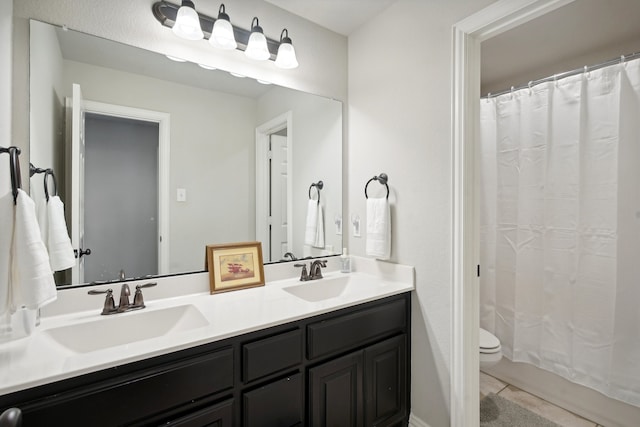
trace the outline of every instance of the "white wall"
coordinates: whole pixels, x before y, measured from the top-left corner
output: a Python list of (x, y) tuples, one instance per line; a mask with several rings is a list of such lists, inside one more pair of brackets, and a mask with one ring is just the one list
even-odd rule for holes
[[(399, 0), (349, 37), (348, 182), (349, 212), (365, 218), (364, 185), (369, 178), (382, 172), (389, 174), (392, 208), (392, 261), (416, 266), (416, 290), (412, 308), (412, 415), (432, 427), (449, 426), (449, 398), (451, 327), (451, 220), (452, 216), (451, 185), (452, 166), (451, 151), (451, 80), (452, 24), (489, 5), (491, 0), (466, 1), (462, 0), (436, 1)], [(349, 236), (351, 253), (364, 255), (364, 240)]]
[[(0, 16), (0, 145), (5, 147), (10, 145), (11, 137), (11, 82), (12, 68), (11, 64), (12, 52), (12, 36), (13, 0), (0, 0), (0, 8), (4, 11)], [(10, 191), (9, 170), (8, 163), (9, 165), (8, 155), (2, 154), (0, 157), (0, 197)]]

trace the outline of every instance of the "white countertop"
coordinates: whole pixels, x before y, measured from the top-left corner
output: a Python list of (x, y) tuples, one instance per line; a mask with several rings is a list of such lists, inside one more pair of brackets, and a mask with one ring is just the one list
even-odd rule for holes
[[(86, 295), (88, 288), (78, 288), (60, 291), (58, 301), (44, 308), (41, 323), (30, 336), (0, 344), (0, 395), (6, 394), (36, 386), (212, 342), (413, 290), (414, 286), (414, 271), (411, 267), (352, 256), (353, 273), (337, 272), (338, 258), (330, 258), (324, 273), (325, 278), (317, 281), (303, 282), (291, 277), (300, 273), (289, 263), (265, 265), (266, 286), (209, 295), (208, 273), (202, 273), (156, 279), (158, 286), (144, 290), (146, 309), (107, 316), (100, 315), (104, 297)], [(71, 350), (52, 338), (48, 332), (57, 328), (95, 321), (109, 322), (129, 315), (134, 326), (137, 314), (186, 305), (195, 307), (206, 321), (204, 326), (93, 351), (79, 352)], [(348, 275), (349, 284), (340, 295), (314, 302), (299, 298), (284, 290), (291, 286), (320, 285)], [(108, 334), (127, 334), (133, 332), (121, 327), (114, 327)], [(101, 285), (98, 289), (113, 287), (116, 303), (119, 293), (119, 284)], [(129, 282), (132, 290), (137, 282)]]

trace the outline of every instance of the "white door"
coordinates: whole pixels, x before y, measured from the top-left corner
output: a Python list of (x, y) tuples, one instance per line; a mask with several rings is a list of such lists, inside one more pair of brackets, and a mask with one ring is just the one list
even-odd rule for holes
[(270, 261), (275, 261), (283, 259), (284, 255), (288, 250), (288, 246), (287, 189), (288, 184), (287, 143), (287, 137), (273, 134), (270, 137), (271, 154), (270, 165), (270, 223), (271, 227), (270, 240)]
[(72, 283), (84, 283), (84, 254), (87, 249), (84, 245), (84, 199), (82, 195), (84, 191), (84, 161), (85, 157), (84, 124), (85, 110), (80, 85), (73, 83), (71, 106), (67, 99), (67, 111), (71, 116), (71, 120), (67, 120), (67, 126), (70, 130), (71, 139), (67, 145), (67, 149), (70, 153), (67, 157), (71, 163), (70, 174), (67, 178), (70, 188), (70, 202), (71, 206), (70, 213), (71, 240), (75, 251), (77, 260), (76, 264), (72, 269)]

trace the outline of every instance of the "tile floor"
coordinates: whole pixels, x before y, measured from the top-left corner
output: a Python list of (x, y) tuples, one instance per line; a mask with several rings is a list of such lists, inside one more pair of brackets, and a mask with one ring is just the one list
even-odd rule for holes
[(523, 407), (556, 423), (564, 427), (603, 427), (594, 422), (588, 420), (517, 388), (501, 381), (496, 378), (482, 372), (480, 372), (480, 400), (489, 393), (493, 393), (518, 404)]

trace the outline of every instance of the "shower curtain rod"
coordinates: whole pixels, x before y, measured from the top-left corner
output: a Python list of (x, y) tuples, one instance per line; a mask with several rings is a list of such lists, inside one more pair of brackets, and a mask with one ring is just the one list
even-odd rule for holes
[(488, 99), (519, 90), (527, 88), (531, 88), (539, 84), (551, 81), (559, 80), (571, 76), (596, 70), (612, 65), (626, 62), (640, 57), (640, 52), (636, 52), (628, 55), (624, 55), (592, 66), (586, 66), (546, 77), (541, 79), (530, 81), (528, 84), (514, 87), (513, 86), (509, 89), (494, 93), (489, 92), (487, 95), (481, 97), (481, 99)]

